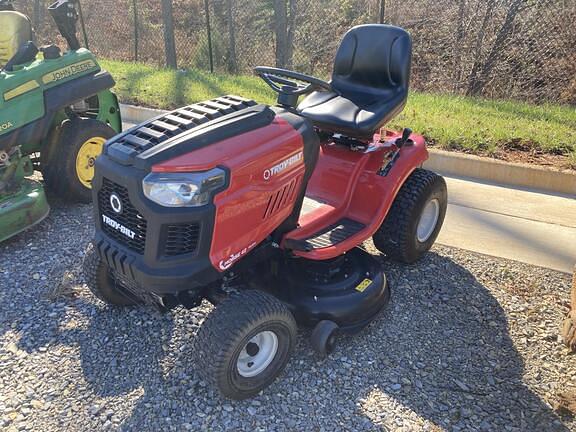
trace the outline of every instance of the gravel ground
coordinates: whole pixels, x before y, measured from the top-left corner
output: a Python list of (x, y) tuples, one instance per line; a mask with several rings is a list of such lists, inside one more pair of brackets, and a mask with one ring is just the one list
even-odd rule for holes
[(576, 430), (575, 419), (557, 416), (551, 409), (556, 393), (568, 382), (576, 383), (576, 363), (558, 340), (559, 326), (568, 305), (570, 277), (553, 271), (438, 246), (415, 266), (404, 266), (384, 261), (394, 291), (391, 304), (370, 327), (355, 337), (343, 337), (336, 352), (326, 360), (317, 359), (308, 346), (308, 331), (301, 331), (298, 346), (283, 376), (255, 399), (238, 403), (221, 399), (199, 379), (190, 360), (193, 337), (209, 308), (208, 304), (193, 311), (180, 309), (162, 315), (147, 307), (122, 309), (108, 308), (91, 296), (78, 273), (83, 250), (92, 234), (90, 206), (70, 207), (55, 205), (51, 216), (41, 225), (0, 246), (0, 430), (64, 431), (113, 430), (317, 430), (404, 430), (559, 431)]

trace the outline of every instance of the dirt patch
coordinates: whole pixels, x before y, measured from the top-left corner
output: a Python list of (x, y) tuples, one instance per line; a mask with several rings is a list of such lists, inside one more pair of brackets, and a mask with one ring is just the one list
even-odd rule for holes
[(440, 146), (432, 142), (427, 143), (432, 148), (438, 148), (443, 150), (456, 152), (491, 158), (508, 162), (529, 164), (546, 167), (551, 167), (563, 170), (570, 170), (576, 172), (576, 158), (566, 154), (545, 152), (540, 149), (525, 145), (512, 142), (496, 149), (495, 151), (484, 150), (476, 151), (469, 149)]
[(526, 163), (531, 164), (549, 167), (553, 167), (559, 169), (567, 169), (576, 171), (576, 161), (572, 158), (566, 155), (545, 153), (539, 150), (525, 150), (510, 148), (512, 149), (499, 149), (493, 154), (488, 154), (482, 155), (510, 162)]

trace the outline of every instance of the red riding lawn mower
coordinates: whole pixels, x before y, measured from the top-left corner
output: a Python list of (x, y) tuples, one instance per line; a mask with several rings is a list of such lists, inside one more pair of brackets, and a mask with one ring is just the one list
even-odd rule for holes
[[(236, 96), (227, 96), (183, 107), (130, 129), (109, 141), (97, 162), (93, 184), (97, 234), (85, 260), (85, 275), (93, 293), (108, 304), (125, 305), (148, 302), (166, 310), (179, 305), (194, 307), (206, 299), (215, 305), (194, 339), (197, 370), (205, 380), (216, 385), (224, 396), (236, 399), (251, 397), (270, 384), (284, 368), (295, 345), (297, 324), (312, 327), (312, 348), (324, 355), (332, 351), (337, 333), (358, 331), (372, 321), (389, 300), (391, 292), (379, 261), (359, 247), (372, 236), (376, 247), (390, 258), (411, 264), (434, 243), (444, 219), (447, 203), (446, 185), (442, 177), (418, 167), (428, 158), (424, 139), (405, 128), (404, 133), (380, 132), (380, 128), (402, 110), (407, 98), (411, 59), (411, 38), (404, 29), (383, 25), (365, 25), (353, 28), (342, 38), (330, 83), (295, 72), (273, 68), (257, 67), (256, 71), (278, 94), (278, 106), (270, 107)], [(298, 104), (299, 95), (307, 96)]]

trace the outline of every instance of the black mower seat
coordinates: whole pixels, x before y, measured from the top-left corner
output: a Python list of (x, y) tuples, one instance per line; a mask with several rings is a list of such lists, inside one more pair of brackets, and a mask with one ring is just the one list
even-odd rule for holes
[(346, 33), (336, 55), (331, 85), (335, 92), (321, 91), (313, 92), (299, 104), (298, 110), (301, 115), (309, 119), (320, 129), (357, 138), (369, 137), (401, 111), (407, 101), (411, 60), (411, 37), (405, 30), (395, 26), (373, 24), (354, 27)]

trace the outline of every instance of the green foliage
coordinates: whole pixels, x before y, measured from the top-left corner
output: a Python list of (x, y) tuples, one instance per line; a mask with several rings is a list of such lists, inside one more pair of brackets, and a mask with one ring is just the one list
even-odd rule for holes
[[(569, 155), (570, 163), (576, 168), (576, 111), (573, 107), (551, 104), (539, 105), (510, 101), (499, 101), (477, 98), (413, 92), (404, 111), (390, 123), (389, 127), (398, 129), (409, 127), (440, 147), (476, 153), (489, 154), (500, 148), (525, 148), (551, 153)], [(235, 94), (270, 104), (275, 103), (275, 95), (258, 77), (243, 75), (235, 76), (217, 73), (213, 74), (193, 69), (182, 72), (166, 69), (160, 69), (141, 64), (113, 61), (102, 61), (103, 65), (112, 73), (117, 82), (116, 91), (124, 102), (162, 108), (171, 108), (225, 94)]]
[(412, 92), (404, 112), (392, 121), (391, 126), (398, 128), (408, 126), (422, 134), (443, 148), (469, 151), (475, 153), (492, 153), (498, 148), (519, 148), (537, 150), (555, 154), (569, 154), (576, 151), (576, 112), (572, 107), (552, 104), (537, 105), (513, 101), (498, 101), (478, 98)]

